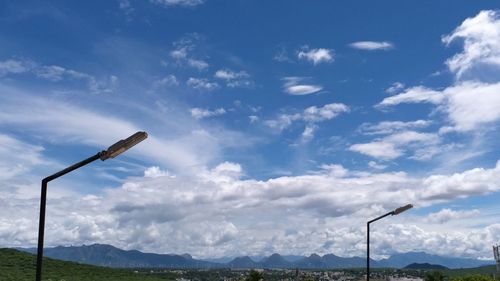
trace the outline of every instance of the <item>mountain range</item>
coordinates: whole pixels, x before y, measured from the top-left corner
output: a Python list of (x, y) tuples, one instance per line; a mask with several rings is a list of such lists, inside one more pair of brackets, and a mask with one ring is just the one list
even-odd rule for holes
[[(321, 256), (314, 254), (307, 257), (295, 256), (282, 256), (276, 253), (258, 260), (249, 257), (221, 258), (216, 260), (202, 260), (194, 259), (188, 254), (181, 255), (173, 254), (163, 254), (145, 253), (135, 250), (123, 250), (110, 245), (100, 244), (78, 246), (45, 248), (44, 255), (51, 258), (93, 265), (121, 268), (141, 268), (145, 267), (178, 268), (236, 268), (240, 269), (255, 268), (291, 268), (314, 269), (359, 268), (366, 266), (366, 257), (340, 257), (333, 254), (328, 254)], [(450, 268), (469, 268), (492, 264), (493, 262), (462, 258), (446, 257), (419, 252), (394, 254), (390, 258), (376, 261), (372, 260), (370, 264), (374, 267), (403, 268), (411, 263), (426, 263), (444, 266)], [(20, 250), (36, 254), (36, 248), (16, 248)]]

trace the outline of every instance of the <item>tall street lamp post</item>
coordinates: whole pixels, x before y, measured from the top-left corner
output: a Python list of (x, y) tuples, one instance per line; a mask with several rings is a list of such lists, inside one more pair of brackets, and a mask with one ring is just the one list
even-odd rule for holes
[(376, 218), (367, 222), (367, 281), (371, 280), (370, 279), (370, 223), (374, 222), (383, 218), (390, 215), (397, 215), (412, 208), (413, 207), (412, 203), (407, 205), (403, 206), (396, 209), (390, 212)]
[(95, 155), (62, 170), (54, 174), (43, 179), (41, 185), (41, 193), (40, 210), (39, 227), (36, 270), (36, 281), (41, 281), (42, 269), (43, 255), (44, 233), (45, 217), (46, 205), (47, 183), (66, 174), (92, 162), (98, 159), (105, 160), (110, 158), (114, 158), (145, 139), (148, 137), (147, 132), (138, 132), (124, 140), (121, 140), (111, 146), (107, 150), (99, 152)]

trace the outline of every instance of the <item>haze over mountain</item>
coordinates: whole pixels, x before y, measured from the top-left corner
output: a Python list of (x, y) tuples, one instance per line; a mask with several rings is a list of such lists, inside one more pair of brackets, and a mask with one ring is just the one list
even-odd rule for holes
[[(122, 250), (110, 245), (100, 244), (47, 248), (44, 251), (46, 257), (94, 265), (113, 267), (154, 267), (177, 268), (293, 268), (315, 269), (352, 268), (365, 266), (366, 261), (365, 257), (340, 257), (333, 254), (327, 254), (323, 256), (312, 254), (308, 257), (292, 256), (292, 261), (277, 253), (258, 261), (254, 260), (248, 256), (238, 257), (228, 261), (228, 257), (218, 259), (225, 262), (213, 262), (195, 259), (188, 254), (179, 255), (173, 254), (163, 254), (145, 253), (135, 250)], [(372, 267), (384, 267), (401, 268), (416, 263), (422, 264), (426, 263), (451, 268), (469, 268), (492, 264), (492, 262), (470, 259), (437, 256), (419, 252), (404, 253), (396, 254), (389, 258), (378, 261), (372, 260)], [(32, 253), (36, 253), (36, 248), (18, 248), (21, 250)]]

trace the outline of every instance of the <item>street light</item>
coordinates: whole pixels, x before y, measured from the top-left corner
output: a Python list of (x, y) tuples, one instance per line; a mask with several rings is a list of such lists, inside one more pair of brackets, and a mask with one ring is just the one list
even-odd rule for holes
[(147, 138), (148, 134), (145, 132), (138, 132), (124, 140), (121, 140), (111, 146), (106, 150), (100, 152), (95, 155), (62, 170), (54, 174), (43, 179), (41, 185), (41, 193), (40, 210), (39, 227), (36, 270), (36, 281), (41, 281), (42, 270), (44, 235), (45, 216), (46, 206), (47, 183), (68, 173), (92, 162), (98, 159), (105, 160), (110, 158), (114, 158), (125, 151)]
[(370, 279), (370, 245), (369, 247), (370, 239), (370, 223), (374, 222), (383, 218), (390, 215), (397, 215), (406, 211), (412, 208), (413, 207), (412, 203), (407, 205), (403, 206), (396, 209), (390, 212), (376, 218), (367, 222), (367, 281), (371, 280)]

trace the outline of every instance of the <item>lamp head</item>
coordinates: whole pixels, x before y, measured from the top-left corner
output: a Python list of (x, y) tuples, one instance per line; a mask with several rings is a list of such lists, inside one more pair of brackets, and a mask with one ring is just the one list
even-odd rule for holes
[(145, 132), (137, 132), (131, 136), (126, 139), (118, 141), (118, 142), (112, 145), (106, 150), (102, 152), (100, 158), (102, 161), (106, 160), (110, 158), (114, 158), (147, 138), (148, 134)]
[(412, 204), (409, 204), (398, 208), (393, 211), (392, 215), (397, 215), (410, 209), (414, 207), (413, 206)]

